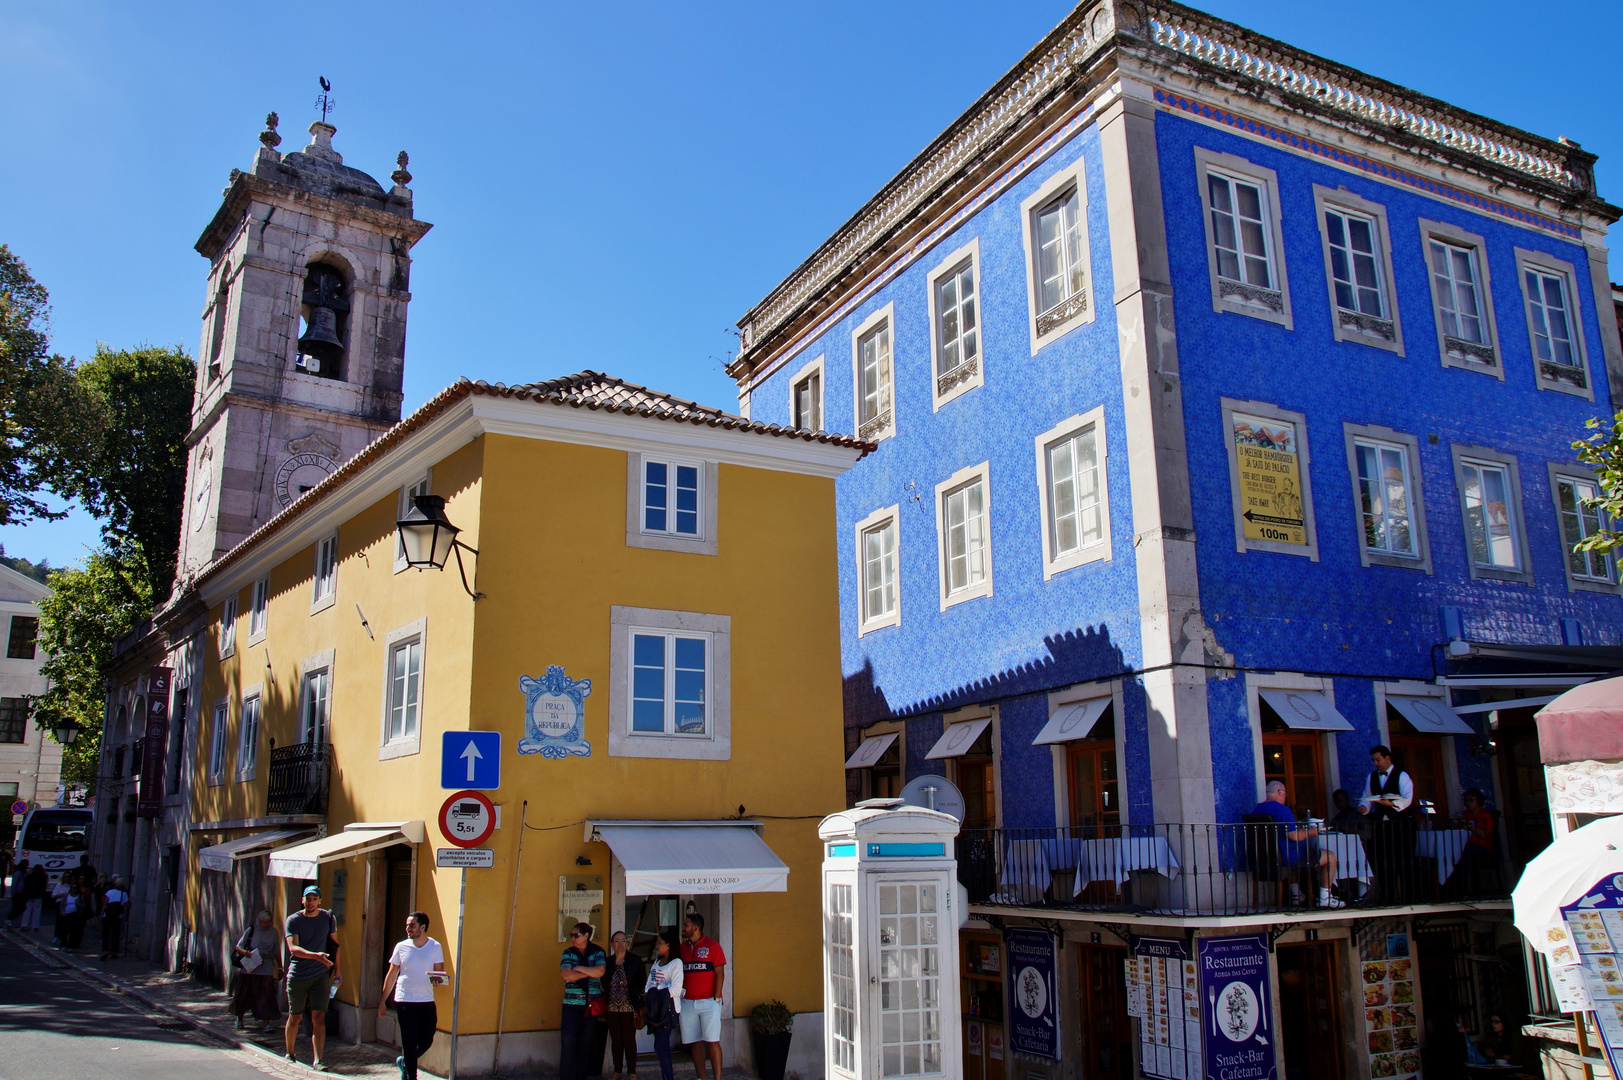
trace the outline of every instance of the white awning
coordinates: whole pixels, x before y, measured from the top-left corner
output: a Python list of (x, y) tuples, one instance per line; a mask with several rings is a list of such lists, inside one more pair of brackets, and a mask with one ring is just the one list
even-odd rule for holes
[(1033, 741), (1033, 745), (1062, 743), (1087, 738), (1104, 711), (1113, 701), (1109, 696), (1095, 699), (1061, 705)]
[(625, 870), (626, 895), (709, 894), (752, 892), (786, 892), (789, 869), (769, 848), (750, 823), (618, 823), (592, 823), (593, 837), (607, 843)]
[(1385, 699), (1420, 733), (1475, 735), (1475, 731), (1440, 697), (1396, 695), (1388, 694)]
[(1322, 692), (1317, 691), (1259, 688), (1259, 694), (1275, 711), (1286, 725), (1292, 729), (1319, 731), (1353, 731), (1353, 727), (1335, 708)]
[(202, 869), (228, 873), (232, 871), (236, 860), (261, 856), (273, 849), (313, 834), (315, 830), (312, 826), (264, 831), (203, 848), (199, 853), (199, 861)]
[(926, 755), (926, 759), (941, 759), (961, 756), (966, 753), (977, 740), (991, 722), (990, 716), (984, 718), (956, 723), (947, 726), (942, 735)]
[(317, 879), (319, 866), (401, 843), (422, 843), (426, 835), (424, 821), (416, 820), (378, 823), (357, 823), (346, 826), (342, 832), (281, 849), (271, 854), (268, 872), (270, 876), (308, 880)]
[(846, 770), (872, 767), (897, 739), (898, 733), (893, 732), (865, 738), (845, 764)]

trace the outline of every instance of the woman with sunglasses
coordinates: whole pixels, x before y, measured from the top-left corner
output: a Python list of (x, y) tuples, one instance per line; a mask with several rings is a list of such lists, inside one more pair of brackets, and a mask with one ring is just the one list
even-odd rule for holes
[(560, 972), (565, 985), (561, 1015), (559, 1080), (586, 1080), (589, 1052), (593, 1043), (591, 1003), (593, 998), (602, 998), (601, 980), (606, 968), (606, 953), (591, 941), (593, 927), (581, 921), (570, 932), (570, 945), (562, 952)]

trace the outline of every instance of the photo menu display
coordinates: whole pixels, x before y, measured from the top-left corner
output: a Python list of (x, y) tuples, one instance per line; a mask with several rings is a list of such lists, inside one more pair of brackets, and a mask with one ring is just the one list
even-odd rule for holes
[(1133, 955), (1124, 960), (1129, 1015), (1138, 1020), (1141, 1074), (1161, 1080), (1201, 1080), (1203, 1075), (1201, 1045), (1201, 1015), (1197, 970), (1184, 941), (1173, 939), (1136, 938)]

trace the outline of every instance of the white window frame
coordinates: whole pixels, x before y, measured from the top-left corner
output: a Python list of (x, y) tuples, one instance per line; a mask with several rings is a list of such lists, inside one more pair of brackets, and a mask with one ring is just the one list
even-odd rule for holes
[[(1021, 203), (1021, 223), (1025, 262), (1028, 306), (1028, 328), (1031, 354), (1079, 326), (1094, 321), (1096, 309), (1089, 223), (1089, 202), (1084, 159), (1080, 158), (1057, 171)], [(1081, 227), (1078, 231), (1079, 250), (1076, 254), (1084, 273), (1082, 290), (1066, 301), (1063, 315), (1056, 321), (1042, 318), (1049, 313), (1040, 310), (1040, 275), (1038, 241), (1035, 225), (1037, 213), (1074, 188), (1077, 194)], [(1039, 320), (1044, 321), (1044, 328), (1039, 332)]]
[(790, 426), (799, 427), (798, 406), (798, 387), (809, 378), (816, 378), (815, 409), (817, 414), (818, 426), (811, 430), (827, 430), (827, 393), (826, 354), (819, 354), (816, 358), (801, 367), (792, 377), (789, 382), (789, 409), (788, 414)]
[[(1508, 581), (1531, 585), (1533, 581), (1519, 469), (1516, 457), (1485, 447), (1451, 444), (1466, 563), (1472, 578)], [(1515, 569), (1478, 565), (1470, 553), (1470, 538), (1465, 499), (1466, 482), (1464, 470), (1467, 465), (1481, 465), (1504, 468), (1507, 473), (1509, 507), (1517, 564)]]
[(212, 710), (212, 724), (209, 760), (207, 764), (207, 777), (210, 787), (225, 783), (228, 727), (230, 714), (230, 698), (220, 698), (214, 704)]
[[(420, 753), (425, 710), (426, 662), (426, 617), (389, 631), (385, 640), (380, 726), (379, 760), (388, 760)], [(417, 708), (415, 729), (408, 735), (391, 737), (393, 674), (392, 668), (396, 651), (414, 644), (418, 645), (421, 651), (417, 682)]]
[[(1362, 566), (1377, 565), (1420, 570), (1432, 575), (1433, 567), (1426, 521), (1423, 491), (1423, 480), (1418, 440), (1416, 436), (1380, 426), (1343, 423), (1344, 437), (1353, 497), (1354, 527), (1357, 534)], [(1376, 444), (1401, 450), (1405, 454), (1409, 488), (1410, 525), (1416, 548), (1414, 556), (1404, 556), (1371, 549), (1366, 546), (1362, 519), (1362, 504), (1356, 447), (1360, 443)]]
[(308, 737), (307, 713), (310, 706), (311, 677), (323, 673), (327, 675), (325, 706), (325, 712), (321, 724), (326, 743), (332, 743), (332, 709), (335, 681), (333, 677), (335, 650), (328, 650), (304, 660), (301, 665), (301, 676), (299, 692), (299, 710), (297, 720), (297, 742), (311, 741)]
[[(717, 555), (717, 532), (719, 468), (717, 462), (660, 453), (647, 454), (634, 450), (627, 453), (626, 543), (630, 547), (711, 555)], [(670, 469), (679, 464), (698, 468), (698, 536), (690, 536), (672, 531), (653, 531), (644, 529), (644, 464), (649, 461), (666, 464)]]
[[(855, 607), (858, 638), (881, 628), (901, 625), (902, 599), (901, 548), (899, 503), (873, 511), (854, 526), (855, 546), (854, 554), (856, 589)], [(865, 547), (864, 538), (866, 534), (887, 525), (895, 531), (895, 604), (892, 611), (869, 618), (867, 612)]]
[[(1585, 591), (1614, 595), (1620, 594), (1618, 559), (1615, 552), (1606, 555), (1610, 571), (1610, 579), (1602, 579), (1587, 575), (1577, 575), (1572, 572), (1558, 485), (1564, 481), (1594, 485), (1600, 491), (1599, 481), (1591, 470), (1575, 464), (1559, 464), (1551, 462), (1547, 466), (1556, 525), (1555, 531), (1561, 554), (1561, 561), (1569, 592)], [(1615, 527), (1616, 523), (1602, 520), (1602, 527)]]
[[(1397, 303), (1389, 224), (1386, 209), (1383, 205), (1362, 198), (1342, 188), (1334, 189), (1314, 184), (1315, 213), (1321, 239), (1333, 337), (1337, 342), (1352, 342), (1405, 355), (1401, 318)], [(1371, 223), (1373, 236), (1380, 249), (1375, 260), (1380, 292), (1386, 311), (1383, 316), (1377, 317), (1341, 308), (1337, 299), (1332, 245), (1327, 217), (1328, 212), (1366, 219)]]
[(231, 657), (235, 654), (236, 640), (236, 626), (238, 611), (238, 597), (234, 593), (223, 601), (219, 633), (219, 658), (223, 660)]
[[(617, 606), (611, 606), (610, 697), (609, 755), (614, 757), (725, 761), (731, 757), (730, 696), (730, 616)], [(632, 712), (633, 634), (639, 631), (708, 638), (708, 735), (632, 733)]]
[(251, 588), (248, 644), (251, 646), (262, 642), (266, 639), (268, 627), (269, 579), (268, 575), (254, 581)]
[(338, 561), (338, 535), (336, 531), (317, 540), (314, 549), (312, 595), (310, 614), (315, 614), (333, 606), (336, 601), (336, 584)]
[[(938, 411), (949, 402), (985, 384), (986, 345), (980, 253), (978, 237), (946, 256), (927, 276), (927, 300), (929, 315), (930, 353), (930, 374), (933, 408)], [(940, 372), (940, 352), (943, 347), (940, 335), (939, 289), (943, 281), (961, 272), (967, 266), (970, 270), (974, 283), (973, 307), (975, 312), (977, 352), (973, 361), (963, 361), (949, 373)]]
[[(1234, 526), (1237, 552), (1264, 551), (1306, 557), (1315, 562), (1319, 561), (1319, 549), (1313, 498), (1310, 452), (1305, 414), (1284, 409), (1267, 402), (1235, 400), (1224, 397), (1220, 401), (1224, 437), (1228, 461)], [(1297, 442), (1306, 546), (1259, 539), (1245, 537), (1238, 457), (1234, 441), (1233, 416), (1236, 412), (1293, 425)]]
[[(414, 496), (431, 494), (432, 471), (426, 471), (415, 480), (402, 486), (399, 492), (396, 520), (404, 519), (414, 506)], [(396, 529), (392, 572), (397, 574), (407, 569), (408, 565), (403, 540)]]
[[(992, 536), (993, 508), (989, 476), (989, 460), (961, 469), (934, 487), (937, 534), (937, 554), (941, 611), (966, 601), (993, 595), (993, 551)], [(946, 500), (948, 496), (979, 482), (983, 490), (983, 510), (985, 534), (984, 550), (985, 572), (981, 582), (969, 584), (955, 591), (950, 590), (949, 528), (946, 516)]]
[[(895, 435), (897, 428), (896, 343), (894, 302), (885, 305), (865, 318), (851, 333), (853, 383), (852, 381), (853, 431), (862, 439), (877, 442)], [(883, 327), (887, 328), (890, 335), (888, 374), (889, 392), (889, 411), (878, 411), (865, 431), (862, 417), (863, 401), (861, 355), (861, 341)]]
[(256, 684), (244, 692), (239, 715), (239, 725), (235, 778), (238, 783), (256, 780), (259, 749), (259, 743), (264, 731), (263, 715), (262, 684)]
[[(1419, 224), (1428, 301), (1433, 309), (1440, 361), (1444, 367), (1455, 367), (1504, 379), (1504, 360), (1494, 312), (1490, 267), (1485, 240), (1481, 236), (1447, 223), (1420, 219)], [(1437, 299), (1431, 245), (1433, 240), (1455, 247), (1473, 249), (1475, 267), (1480, 276), (1479, 288), (1483, 322), (1488, 340), (1485, 344), (1463, 343), (1450, 349), (1445, 313)]]
[[(1109, 561), (1112, 557), (1105, 416), (1103, 405), (1086, 413), (1074, 415), (1035, 437), (1034, 444), (1037, 489), (1039, 494), (1041, 540), (1044, 580), (1048, 581), (1058, 573), (1093, 562)], [(1101, 539), (1071, 552), (1056, 554), (1053, 548), (1054, 533), (1051, 502), (1051, 487), (1048, 466), (1048, 449), (1056, 443), (1074, 436), (1091, 427), (1094, 437), (1098, 476), (1098, 505), (1101, 521)]]
[[(1515, 253), (1518, 286), (1522, 295), (1530, 351), (1536, 383), (1540, 389), (1554, 391), (1594, 400), (1593, 379), (1589, 370), (1587, 345), (1576, 268), (1572, 263), (1546, 254), (1517, 247)], [(1529, 272), (1562, 279), (1566, 297), (1574, 360), (1572, 367), (1582, 381), (1581, 387), (1547, 374), (1543, 361), (1539, 358), (1533, 311), (1534, 300), (1527, 290), (1526, 279)]]
[[(1289, 330), (1294, 328), (1290, 291), (1281, 223), (1281, 203), (1277, 175), (1274, 170), (1260, 166), (1238, 156), (1195, 147), (1193, 151), (1196, 165), (1198, 192), (1201, 204), (1213, 310), (1220, 313), (1234, 313), (1278, 324)], [(1263, 196), (1266, 218), (1265, 240), (1270, 246), (1267, 259), (1277, 287), (1268, 289), (1221, 277), (1218, 270), (1217, 250), (1212, 218), (1213, 211), (1208, 178), (1212, 174), (1258, 186)]]

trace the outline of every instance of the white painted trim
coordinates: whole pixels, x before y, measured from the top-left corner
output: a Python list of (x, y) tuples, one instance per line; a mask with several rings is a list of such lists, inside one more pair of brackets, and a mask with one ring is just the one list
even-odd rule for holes
[[(249, 629), (248, 646), (260, 644), (266, 640), (268, 633), (268, 620), (270, 596), (269, 577), (265, 575), (255, 579), (249, 584), (250, 596)], [(256, 633), (253, 629), (253, 616), (254, 606), (261, 586), (264, 586), (265, 616), (264, 623)]]
[[(1354, 520), (1362, 566), (1376, 565), (1421, 570), (1429, 575), (1434, 573), (1426, 521), (1424, 496), (1418, 437), (1376, 425), (1361, 425), (1343, 422), (1344, 442), (1352, 490)], [(1409, 472), (1410, 488), (1407, 494), (1417, 553), (1414, 557), (1405, 557), (1371, 550), (1366, 546), (1362, 520), (1362, 505), (1355, 445), (1358, 439), (1394, 445), (1403, 448)]]
[[(1212, 305), (1215, 312), (1238, 314), (1278, 324), (1289, 330), (1293, 329), (1293, 317), (1282, 227), (1282, 205), (1276, 172), (1237, 156), (1196, 146), (1193, 150), (1196, 167), (1198, 193), (1201, 203)], [(1212, 172), (1258, 184), (1268, 204), (1263, 210), (1268, 216), (1268, 239), (1272, 246), (1270, 252), (1270, 268), (1276, 276), (1283, 310), (1276, 313), (1256, 304), (1245, 303), (1222, 294), (1217, 266), (1215, 240), (1212, 229), (1212, 207), (1207, 175)]]
[[(655, 758), (722, 761), (730, 760), (731, 731), (730, 718), (730, 616), (621, 606), (613, 605), (609, 614), (611, 631), (608, 752), (611, 757)], [(632, 664), (629, 638), (634, 628), (698, 632), (710, 636), (709, 676), (709, 733), (705, 736), (631, 733), (631, 690)]]
[[(386, 636), (384, 645), (382, 679), (383, 685), (380, 713), (380, 736), (378, 760), (387, 760), (419, 753), (426, 712), (426, 676), (428, 664), (426, 640), (426, 616), (390, 631)], [(414, 640), (421, 642), (422, 654), (419, 670), (417, 727), (412, 735), (391, 740), (389, 736), (390, 700), (392, 685), (390, 668), (396, 647)]]
[[(719, 470), (715, 461), (706, 461), (686, 455), (648, 455), (635, 451), (627, 452), (626, 546), (631, 547), (717, 556), (717, 535)], [(643, 464), (650, 458), (671, 468), (679, 464), (695, 467), (699, 472), (699, 536), (691, 538), (671, 532), (648, 531), (643, 528), (644, 495)], [(674, 493), (674, 477), (667, 488)], [(675, 514), (673, 505), (668, 508), (668, 513)]]
[(304, 741), (304, 716), (308, 702), (309, 676), (324, 671), (328, 674), (327, 708), (324, 724), (327, 743), (332, 742), (334, 696), (336, 689), (336, 680), (334, 674), (335, 649), (328, 649), (323, 652), (307, 657), (301, 662), (298, 696), (298, 712), (295, 719), (295, 734), (298, 741)]
[(236, 647), (238, 607), (238, 595), (234, 593), (223, 600), (221, 617), (219, 621), (219, 641), (218, 656), (220, 660), (225, 660), (235, 655)]
[[(1523, 299), (1523, 310), (1535, 383), (1540, 389), (1569, 394), (1594, 401), (1593, 377), (1588, 360), (1589, 354), (1584, 326), (1577, 271), (1571, 262), (1537, 251), (1516, 247), (1514, 251), (1518, 289)], [(1583, 373), (1585, 385), (1580, 388), (1545, 376), (1538, 358), (1531, 309), (1531, 299), (1526, 288), (1526, 274), (1530, 269), (1563, 278), (1570, 305), (1567, 315), (1571, 323), (1577, 366)]]
[[(1584, 591), (1613, 595), (1618, 595), (1623, 589), (1618, 582), (1610, 583), (1592, 578), (1574, 576), (1571, 571), (1560, 502), (1558, 483), (1562, 479), (1587, 481), (1599, 487), (1599, 482), (1593, 471), (1581, 465), (1547, 462), (1549, 488), (1555, 520), (1555, 532), (1561, 552), (1561, 563), (1569, 592)], [(1617, 555), (1615, 551), (1612, 556), (1614, 577), (1623, 577), (1618, 574)]]
[[(859, 637), (882, 628), (902, 625), (902, 579), (901, 568), (902, 540), (900, 526), (899, 503), (873, 511), (854, 526), (856, 577), (856, 611)], [(863, 543), (864, 534), (882, 525), (889, 520), (896, 533), (896, 603), (893, 612), (870, 619), (866, 615), (865, 569)]]
[[(938, 563), (940, 611), (944, 611), (948, 608), (972, 599), (993, 596), (993, 562), (992, 526), (994, 515), (988, 460), (959, 470), (935, 486), (934, 492), (937, 535), (936, 551)], [(947, 542), (948, 538), (944, 507), (945, 497), (958, 489), (973, 485), (978, 480), (983, 489), (985, 528), (985, 573), (983, 581), (953, 592), (949, 587)]]
[[(1250, 672), (1245, 675), (1248, 719), (1252, 736), (1257, 802), (1262, 802), (1265, 796), (1266, 778), (1263, 744), (1260, 689), (1310, 690), (1322, 693), (1331, 704), (1335, 706), (1334, 679), (1287, 672), (1258, 673)], [(1324, 773), (1321, 777), (1327, 801), (1339, 785), (1339, 754), (1330, 752), (1336, 743), (1333, 732), (1318, 732)], [(1328, 813), (1328, 806), (1320, 813)]]
[(888, 422), (870, 436), (870, 441), (877, 443), (896, 434), (898, 407), (896, 350), (897, 344), (894, 302), (885, 304), (866, 318), (851, 331), (853, 432), (860, 433), (862, 426), (861, 411), (863, 395), (861, 377), (860, 341), (882, 325), (888, 326), (890, 337), (889, 368), (890, 412)]
[(228, 744), (226, 740), (230, 719), (230, 697), (220, 697), (213, 703), (210, 710), (211, 726), (209, 750), (209, 758), (205, 765), (205, 770), (208, 786), (216, 786), (223, 784), (228, 770), (226, 764), (226, 755)]
[[(1088, 217), (1089, 203), (1084, 158), (1078, 157), (1075, 161), (1061, 168), (1041, 184), (1036, 192), (1022, 201), (1020, 210), (1028, 313), (1028, 331), (1031, 354), (1079, 326), (1090, 323), (1095, 320), (1097, 304), (1092, 261), (1092, 248)], [(1073, 185), (1078, 195), (1081, 226), (1080, 232), (1082, 249), (1079, 256), (1084, 267), (1083, 308), (1040, 336), (1036, 325), (1039, 317), (1037, 291), (1040, 278), (1033, 224), (1037, 211), (1053, 201)]]
[[(987, 355), (983, 297), (983, 281), (979, 242), (978, 237), (951, 253), (926, 275), (926, 285), (929, 326), (930, 358), (929, 373), (933, 410), (938, 412), (945, 404), (984, 384)], [(976, 371), (943, 393), (939, 390), (939, 340), (938, 286), (941, 279), (961, 269), (965, 262), (969, 263), (974, 281), (977, 346)]]
[[(1425, 270), (1427, 291), (1433, 310), (1439, 359), (1442, 365), (1491, 375), (1503, 381), (1505, 359), (1495, 319), (1490, 269), (1486, 243), (1483, 237), (1454, 225), (1421, 218), (1418, 223), (1420, 233), (1422, 261)], [(1487, 347), (1491, 349), (1495, 358), (1491, 365), (1449, 356), (1445, 341), (1445, 329), (1443, 312), (1436, 302), (1436, 288), (1430, 258), (1430, 242), (1433, 238), (1456, 246), (1474, 248), (1476, 265), (1481, 275), (1481, 297), (1488, 338)]]
[[(1318, 184), (1313, 184), (1316, 218), (1320, 235), (1333, 338), (1339, 342), (1350, 342), (1390, 351), (1401, 357), (1405, 355), (1400, 312), (1397, 301), (1388, 216), (1384, 205), (1364, 199), (1343, 188), (1334, 189)], [(1382, 247), (1378, 270), (1383, 276), (1383, 292), (1396, 339), (1388, 342), (1379, 336), (1342, 328), (1332, 268), (1332, 253), (1325, 215), (1326, 209), (1334, 209), (1369, 218), (1374, 222), (1378, 242)]]
[[(1492, 579), (1532, 585), (1533, 576), (1518, 460), (1516, 456), (1488, 448), (1450, 443), (1456, 491), (1456, 505), (1459, 511), (1468, 569), (1472, 579)], [(1470, 553), (1470, 539), (1465, 520), (1463, 466), (1467, 463), (1505, 466), (1508, 476), (1518, 565), (1513, 569), (1479, 566)]]
[[(259, 745), (265, 738), (265, 722), (263, 702), (263, 683), (246, 688), (242, 694), (242, 703), (238, 713), (237, 753), (234, 777), (236, 782), (249, 782), (256, 779), (259, 756)], [(256, 734), (252, 768), (244, 768), (244, 758), (249, 746), (246, 740), (248, 711), (250, 702), (259, 705), (259, 729)]]
[[(1236, 550), (1242, 553), (1253, 550), (1308, 557), (1315, 562), (1319, 561), (1318, 539), (1312, 494), (1311, 459), (1305, 414), (1284, 409), (1267, 402), (1234, 400), (1225, 397), (1220, 400), (1224, 438), (1228, 459)], [(1296, 438), (1303, 513), (1305, 546), (1259, 539), (1248, 539), (1245, 535), (1238, 458), (1234, 437), (1233, 416), (1235, 412), (1293, 425)]]
[[(309, 614), (313, 615), (332, 607), (336, 603), (338, 566), (339, 560), (338, 531), (335, 527), (316, 540), (313, 553), (312, 591)], [(333, 572), (332, 589), (325, 594), (320, 594), (321, 579), (322, 549), (329, 541), (332, 546)]]
[[(1089, 563), (1112, 560), (1112, 551), (1105, 414), (1102, 405), (1084, 413), (1071, 416), (1034, 438), (1035, 469), (1040, 508), (1041, 545), (1044, 581), (1066, 570)], [(1076, 551), (1055, 557), (1052, 551), (1053, 543), (1047, 453), (1049, 446), (1090, 426), (1093, 430), (1098, 471), (1098, 489), (1101, 520), (1101, 538), (1099, 542), (1081, 547)]]
[(818, 378), (816, 400), (816, 408), (820, 424), (813, 430), (826, 430), (828, 418), (826, 409), (827, 393), (826, 353), (822, 353), (795, 372), (788, 382), (789, 404), (788, 416), (790, 421), (790, 426), (796, 426), (796, 386), (813, 374)]

